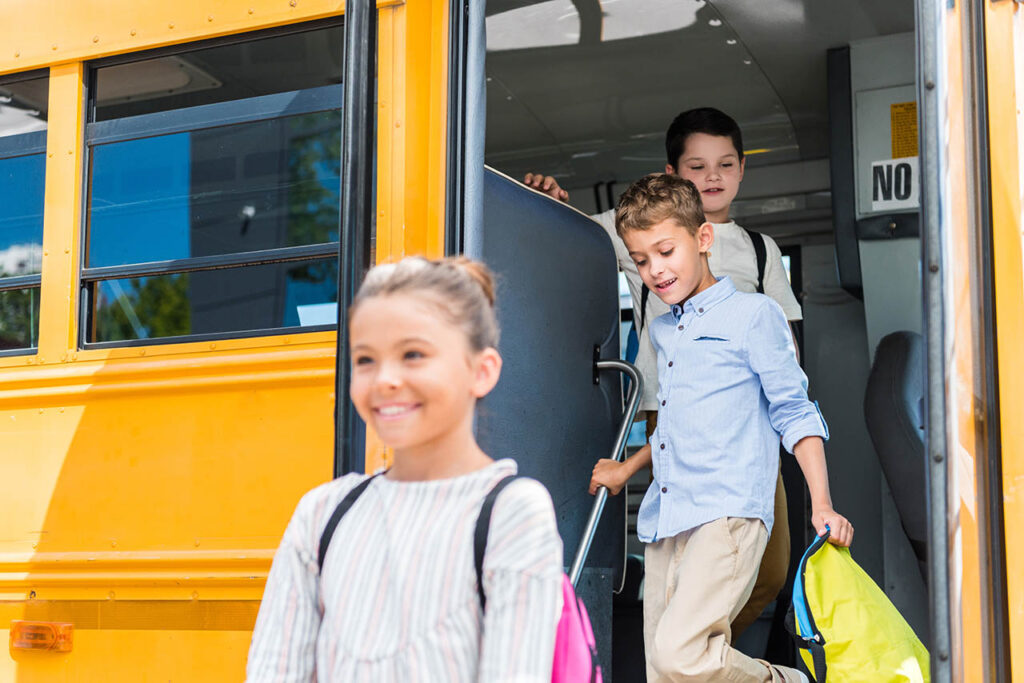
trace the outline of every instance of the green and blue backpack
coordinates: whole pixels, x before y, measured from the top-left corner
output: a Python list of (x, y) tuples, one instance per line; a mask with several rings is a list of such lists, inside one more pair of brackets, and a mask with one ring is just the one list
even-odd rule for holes
[(801, 649), (801, 656), (817, 683), (900, 683), (926, 683), (930, 681), (928, 652), (887, 596), (853, 559), (848, 548), (839, 547), (827, 542), (829, 534), (827, 530), (823, 536), (818, 536), (803, 555), (794, 581), (792, 603), (787, 618), (787, 626)]

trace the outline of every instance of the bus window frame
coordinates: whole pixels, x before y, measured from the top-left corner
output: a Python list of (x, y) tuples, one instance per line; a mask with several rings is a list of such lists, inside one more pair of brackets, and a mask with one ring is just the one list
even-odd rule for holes
[[(48, 126), (46, 130), (36, 131), (8, 136), (0, 136), (0, 160), (3, 160), (46, 153)], [(36, 288), (42, 291), (42, 272), (34, 274), (5, 277), (0, 277), (0, 292)], [(49, 67), (22, 72), (18, 72), (0, 76), (0, 86), (43, 78), (49, 79)], [(34, 355), (38, 352), (38, 338), (37, 345), (12, 349), (0, 350), (0, 358), (13, 356)]]
[[(88, 119), (85, 125), (83, 158), (85, 167), (80, 234), (78, 347), (82, 350), (125, 348), (333, 331), (336, 324), (241, 329), (229, 331), (110, 341), (89, 341), (94, 315), (92, 301), (99, 283), (111, 280), (268, 265), (290, 262), (313, 262), (339, 256), (339, 241), (213, 255), (108, 266), (87, 267), (90, 233), (90, 211), (92, 176), (92, 153), (95, 146), (307, 114), (337, 111), (344, 117), (344, 83), (256, 96), (95, 122), (95, 88), (98, 71), (102, 68), (225, 46), (255, 42), (264, 39), (345, 26), (342, 16), (247, 32), (111, 57), (86, 63), (86, 95)], [(339, 212), (344, 204), (339, 195)]]

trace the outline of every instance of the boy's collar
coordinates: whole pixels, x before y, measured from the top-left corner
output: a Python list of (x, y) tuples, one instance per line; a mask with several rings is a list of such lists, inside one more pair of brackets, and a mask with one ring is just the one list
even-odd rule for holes
[(692, 297), (683, 303), (674, 305), (670, 308), (677, 321), (687, 311), (694, 312), (698, 315), (703, 315), (716, 305), (736, 292), (736, 288), (729, 276), (716, 277), (716, 283), (707, 289)]

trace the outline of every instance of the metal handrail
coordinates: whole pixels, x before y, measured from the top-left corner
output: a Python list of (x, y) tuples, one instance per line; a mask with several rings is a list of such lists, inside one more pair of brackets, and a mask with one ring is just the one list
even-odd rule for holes
[[(616, 439), (612, 454), (612, 459), (621, 462), (629, 432), (633, 423), (638, 406), (643, 384), (643, 380), (637, 368), (630, 363), (622, 360), (599, 360), (594, 363), (597, 370), (617, 370), (629, 376), (632, 382), (625, 412)], [(597, 526), (608, 496), (608, 490), (602, 486), (598, 490), (569, 574), (572, 585), (576, 587), (592, 543)]]

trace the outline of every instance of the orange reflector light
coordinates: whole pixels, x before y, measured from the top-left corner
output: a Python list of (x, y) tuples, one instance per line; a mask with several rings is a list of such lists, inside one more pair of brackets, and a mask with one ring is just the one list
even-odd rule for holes
[(16, 620), (11, 622), (10, 635), (10, 650), (28, 650), (62, 652), (70, 652), (72, 648), (72, 640), (74, 627), (72, 623), (37, 621), (24, 621)]

